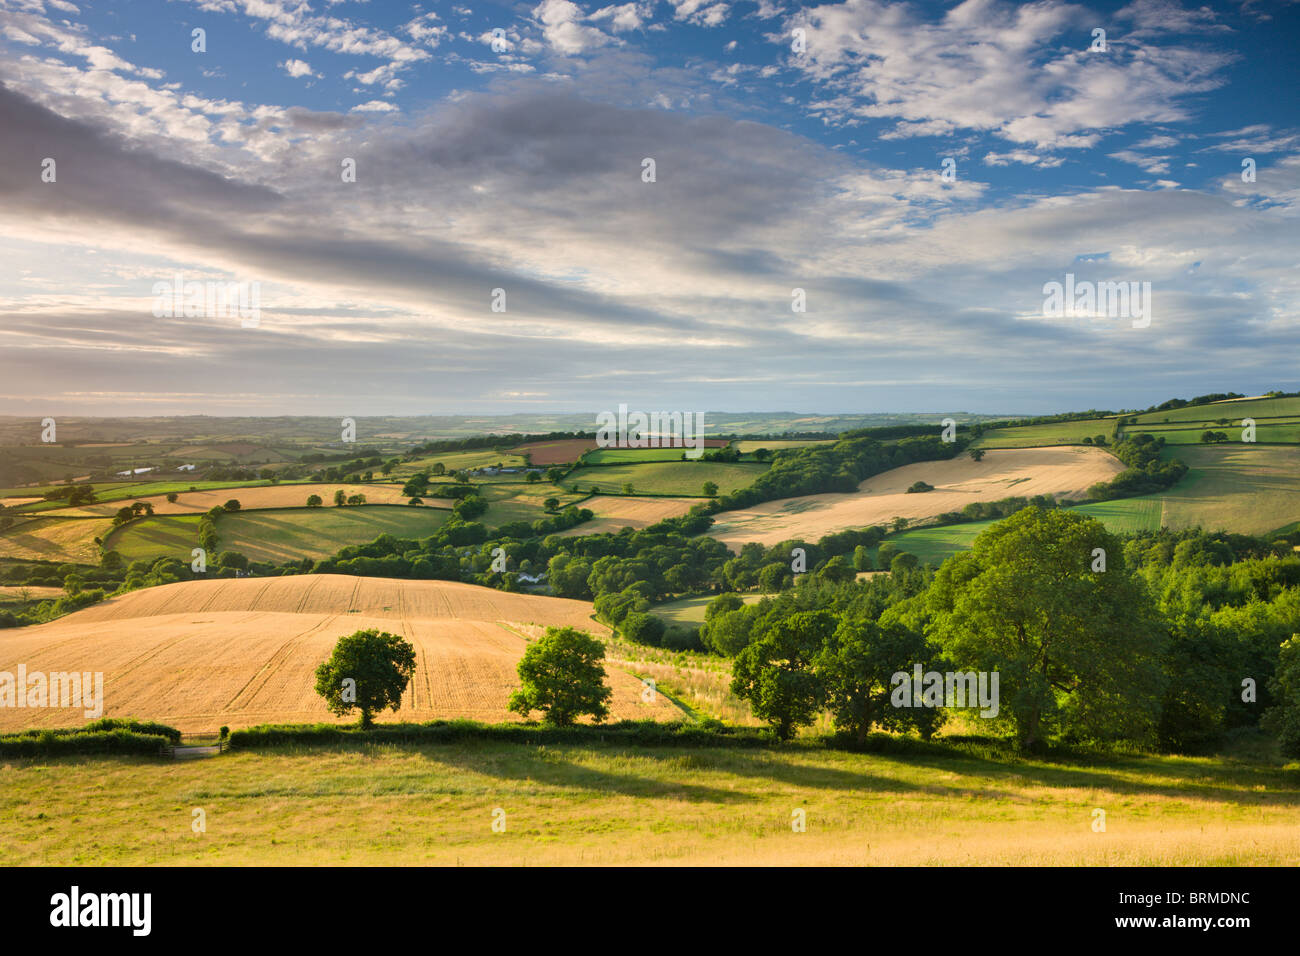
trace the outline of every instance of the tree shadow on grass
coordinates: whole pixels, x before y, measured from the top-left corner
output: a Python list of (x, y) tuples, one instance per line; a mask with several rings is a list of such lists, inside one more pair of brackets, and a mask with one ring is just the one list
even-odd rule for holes
[[(917, 791), (924, 789), (889, 777), (821, 766), (781, 762), (781, 751), (639, 746), (594, 747), (581, 745), (545, 749), (515, 745), (499, 745), (489, 748), (423, 748), (426, 757), (476, 773), (519, 780), (534, 780), (548, 785), (641, 797), (666, 797), (721, 803), (753, 802), (762, 799), (762, 790), (735, 790), (685, 781), (693, 774), (715, 773), (780, 782), (795, 787), (856, 791)], [(661, 768), (662, 776), (612, 772), (589, 767), (568, 758), (566, 750), (612, 759), (629, 758), (654, 761)]]
[(584, 765), (567, 757), (566, 750), (614, 757), (630, 753), (624, 750), (580, 747), (539, 747), (516, 744), (496, 744), (489, 746), (459, 744), (454, 746), (420, 746), (418, 751), (429, 760), (475, 774), (524, 782), (532, 781), (546, 786), (642, 798), (674, 798), (693, 802), (738, 803), (753, 799), (751, 795), (741, 792), (671, 779), (659, 779), (633, 773), (613, 772)]
[(1074, 758), (1028, 756), (1020, 759), (999, 760), (953, 751), (949, 756), (938, 753), (880, 754), (876, 756), (950, 773), (970, 773), (996, 781), (1019, 780), (1022, 784), (1061, 789), (1098, 789), (1126, 795), (1149, 795), (1190, 800), (1223, 802), (1252, 806), (1300, 806), (1300, 776), (1277, 768), (1237, 764), (1171, 765), (1157, 757), (1088, 755)]

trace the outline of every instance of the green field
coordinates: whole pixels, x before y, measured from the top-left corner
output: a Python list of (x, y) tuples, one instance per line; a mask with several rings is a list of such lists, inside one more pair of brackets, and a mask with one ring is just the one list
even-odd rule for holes
[(504, 467), (524, 467), (525, 462), (522, 456), (514, 455), (506, 451), (490, 449), (473, 450), (437, 453), (429, 456), (398, 464), (395, 468), (392, 477), (407, 476), (430, 468), (437, 463), (443, 464), (448, 473), (458, 470), (471, 469), (500, 465)]
[(1081, 444), (1084, 437), (1093, 438), (1101, 434), (1109, 444), (1115, 423), (1114, 418), (1105, 418), (996, 429), (991, 429), (971, 443), (973, 447), (996, 448), (1031, 447), (1070, 444)]
[(1243, 417), (1252, 417), (1259, 423), (1268, 418), (1300, 418), (1300, 397), (1285, 398), (1244, 399), (1149, 413), (1138, 416), (1138, 424), (1194, 422), (1213, 422), (1223, 418), (1238, 424)]
[[(537, 746), (479, 739), (424, 745), (344, 744), (248, 751), (180, 762), (134, 757), (8, 759), (0, 783), (0, 862), (6, 865), (516, 865), (886, 865), (981, 864), (1054, 865), (1292, 865), (1300, 855), (1300, 779), (1273, 758), (1114, 756), (1017, 760), (977, 745), (914, 745), (915, 754), (864, 754), (827, 749), (812, 743), (751, 747), (656, 747), (598, 740)], [(194, 808), (204, 809), (207, 830), (197, 836), (191, 828)], [(1092, 832), (1095, 807), (1107, 812), (1106, 832)], [(796, 833), (790, 824), (796, 810), (804, 811), (806, 831)], [(496, 810), (504, 811), (505, 832), (492, 831)]]
[(639, 463), (652, 462), (674, 462), (681, 461), (684, 450), (680, 448), (649, 448), (641, 449), (600, 448), (587, 452), (583, 457), (583, 462), (589, 464)]
[[(923, 563), (937, 565), (952, 555), (969, 549), (978, 535), (996, 522), (988, 520), (962, 524), (915, 528), (887, 538), (901, 550), (915, 554)], [(1111, 533), (1124, 533), (1141, 530), (1152, 530), (1160, 526), (1161, 504), (1160, 499), (1143, 497), (1087, 504), (1070, 509), (1100, 520)]]
[(1082, 505), (1072, 509), (1100, 520), (1111, 533), (1127, 533), (1146, 530), (1156, 530), (1161, 526), (1162, 502), (1158, 496), (1144, 496)]
[[(923, 564), (939, 565), (949, 556), (970, 549), (976, 536), (995, 522), (991, 521), (980, 521), (962, 524), (911, 529), (885, 539), (892, 543), (901, 551), (915, 554)], [(878, 548), (873, 553), (873, 560), (878, 565)]]
[[(1229, 437), (1229, 444), (1240, 442), (1244, 431), (1238, 420), (1226, 425), (1211, 422), (1197, 423), (1191, 426), (1175, 425), (1126, 426), (1127, 433), (1135, 434), (1140, 431), (1165, 438), (1167, 444), (1177, 444), (1182, 445), (1201, 444), (1201, 435), (1207, 430), (1226, 433)], [(1293, 444), (1300, 443), (1300, 422), (1284, 420), (1276, 422), (1261, 421), (1256, 424), (1256, 441), (1260, 443), (1276, 443)]]
[(1164, 525), (1177, 529), (1200, 526), (1208, 530), (1225, 530), (1250, 534), (1263, 534), (1300, 519), (1300, 447), (1232, 443), (1218, 446), (1180, 446), (1166, 452), (1188, 463), (1189, 472), (1176, 486), (1158, 497), (1162, 501)]
[(188, 563), (192, 560), (192, 550), (198, 546), (198, 525), (203, 515), (193, 514), (189, 515), (163, 515), (140, 519), (131, 523), (110, 535), (106, 542), (108, 549), (117, 551), (127, 563), (137, 560), (150, 560), (160, 557), (173, 557)]
[[(704, 624), (706, 607), (717, 595), (701, 595), (665, 602), (651, 606), (649, 612), (661, 618), (667, 623), (697, 626)], [(745, 604), (756, 604), (766, 595), (754, 593), (739, 595)]]
[(364, 505), (344, 507), (265, 509), (222, 515), (216, 525), (222, 549), (243, 553), (252, 560), (278, 563), (330, 556), (347, 545), (368, 543), (383, 534), (412, 539), (429, 536), (449, 518), (450, 510), (400, 505)]
[(703, 496), (702, 487), (705, 482), (711, 481), (717, 484), (720, 494), (727, 494), (750, 484), (770, 466), (760, 463), (736, 463), (693, 461), (677, 461), (640, 464), (632, 464), (578, 468), (564, 478), (566, 489), (576, 483), (585, 493), (594, 484), (604, 493), (620, 494), (623, 483), (632, 482), (634, 494), (685, 496)]

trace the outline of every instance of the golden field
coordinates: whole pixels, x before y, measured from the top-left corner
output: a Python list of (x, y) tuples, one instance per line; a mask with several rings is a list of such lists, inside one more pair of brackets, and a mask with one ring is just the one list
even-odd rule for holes
[[(157, 720), (189, 733), (270, 722), (346, 721), (329, 714), (314, 689), (314, 668), (327, 658), (338, 638), (359, 629), (375, 628), (400, 634), (416, 645), (417, 667), (400, 710), (379, 715), (379, 721), (418, 721), (458, 717), (486, 721), (520, 719), (505, 710), (509, 695), (518, 685), (516, 666), (530, 637), (540, 636), (546, 626), (574, 626), (604, 637), (608, 630), (592, 620), (589, 602), (511, 593), (455, 582), (394, 580), (337, 574), (183, 582), (133, 592), (43, 625), (0, 631), (0, 670), (14, 672), (21, 662), (30, 671), (102, 671), (105, 685), (104, 716)], [(626, 671), (610, 667), (613, 719), (678, 719), (681, 713), (667, 700), (641, 701), (642, 683)], [(0, 730), (79, 725), (86, 721), (80, 710), (55, 708), (0, 710)]]

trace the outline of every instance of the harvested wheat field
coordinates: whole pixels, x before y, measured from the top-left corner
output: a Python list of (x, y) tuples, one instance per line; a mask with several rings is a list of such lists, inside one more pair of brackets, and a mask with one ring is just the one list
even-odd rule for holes
[(645, 498), (614, 496), (596, 496), (577, 504), (579, 508), (591, 509), (595, 517), (590, 521), (559, 533), (562, 537), (612, 532), (616, 533), (624, 527), (641, 529), (665, 519), (685, 515), (692, 505), (700, 503), (699, 499), (679, 498)]
[[(12, 673), (23, 663), (29, 672), (104, 672), (104, 716), (159, 720), (189, 733), (270, 722), (348, 722), (330, 715), (314, 690), (314, 672), (341, 636), (369, 627), (401, 634), (416, 646), (417, 667), (399, 711), (378, 715), (379, 721), (416, 721), (459, 717), (494, 722), (520, 718), (505, 711), (510, 692), (519, 685), (515, 669), (526, 645), (525, 635), (536, 636), (547, 626), (574, 626), (604, 637), (608, 630), (591, 620), (592, 605), (580, 601), (510, 593), (455, 582), (398, 580), (338, 575), (307, 575), (260, 579), (233, 579), (177, 583), (134, 592), (44, 625), (0, 631), (0, 670)], [(613, 719), (676, 719), (681, 713), (661, 695), (652, 703), (641, 702), (642, 682), (628, 673), (609, 666)], [(0, 730), (78, 725), (86, 721), (80, 708), (13, 709), (0, 710)]]
[(242, 509), (305, 507), (308, 496), (315, 494), (321, 497), (324, 507), (332, 507), (335, 492), (342, 489), (346, 495), (363, 494), (369, 504), (406, 504), (409, 499), (401, 494), (401, 485), (390, 483), (303, 483), (229, 488), (205, 491), (179, 492), (177, 502), (169, 502), (165, 495), (154, 495), (47, 511), (49, 516), (112, 516), (122, 507), (140, 501), (152, 504), (155, 514), (184, 514), (203, 513), (232, 499), (239, 500)]
[[(828, 533), (889, 523), (894, 517), (918, 519), (959, 510), (972, 502), (991, 501), (1013, 496), (1053, 495), (1074, 499), (1083, 498), (1091, 484), (1111, 479), (1125, 468), (1112, 454), (1094, 447), (1062, 446), (988, 450), (980, 463), (965, 455), (949, 460), (914, 463), (868, 478), (854, 494), (823, 494), (775, 500), (746, 509), (720, 513), (708, 534), (736, 550), (747, 541), (770, 545), (792, 539), (815, 541)], [(934, 491), (908, 494), (905, 490), (918, 480), (934, 485)]]
[(100, 559), (99, 547), (93, 538), (108, 535), (112, 522), (105, 518), (59, 518), (43, 516), (36, 518), (22, 519), (0, 534), (0, 556), (8, 558), (65, 562), (87, 564), (98, 564)]
[(0, 600), (34, 600), (57, 599), (65, 594), (64, 589), (59, 587), (45, 586), (9, 585), (0, 587)]

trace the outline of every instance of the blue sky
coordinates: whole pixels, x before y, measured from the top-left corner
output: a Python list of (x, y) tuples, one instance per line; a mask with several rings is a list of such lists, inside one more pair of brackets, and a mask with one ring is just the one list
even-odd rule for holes
[[(1175, 395), (1298, 387), (1300, 215), (1299, 3), (1280, 1), (1187, 5), (1165, 0), (1110, 3), (661, 2), (436, 4), (224, 0), (72, 3), (59, 0), (0, 2), (0, 188), (8, 198), (0, 215), (0, 414), (375, 414), (650, 408), (825, 411), (1022, 410), (1137, 407)], [(1069, 273), (1086, 282), (1151, 283), (1150, 323), (1044, 316), (1043, 286)], [(152, 287), (178, 274), (189, 280), (258, 283), (262, 315), (255, 329), (225, 315), (156, 316)], [(356, 160), (356, 183), (340, 180), (342, 160)], [(804, 289), (806, 312), (791, 311), (793, 289)], [(47, 157), (58, 161), (55, 182), (40, 177)], [(643, 159), (655, 159), (655, 182), (642, 181)], [(492, 311), (493, 289), (504, 290), (506, 311)], [(192, 50), (194, 28), (205, 30), (205, 51)]]

